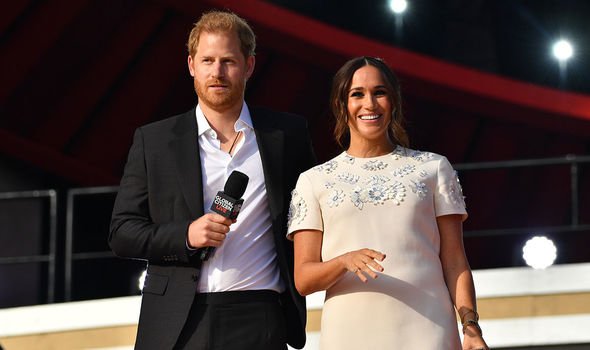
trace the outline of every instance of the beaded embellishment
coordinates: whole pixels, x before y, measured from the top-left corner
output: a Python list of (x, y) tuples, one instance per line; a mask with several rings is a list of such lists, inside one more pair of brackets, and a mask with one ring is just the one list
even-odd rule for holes
[(418, 162), (423, 162), (433, 158), (433, 154), (429, 152), (425, 152), (416, 150), (417, 151), (413, 151), (411, 155), (411, 158)]
[(348, 164), (352, 164), (350, 165), (354, 164), (355, 160), (355, 158), (347, 154), (345, 154), (343, 158), (343, 162), (347, 163)]
[(362, 165), (362, 169), (370, 171), (374, 171), (381, 170), (385, 169), (388, 165), (388, 164), (380, 160), (370, 160), (372, 161), (368, 161)]
[(342, 173), (337, 175), (336, 177), (339, 181), (353, 185), (357, 183), (358, 182), (360, 177), (357, 175), (352, 174), (347, 172), (348, 173)]
[(328, 197), (327, 203), (332, 209), (332, 207), (336, 207), (341, 203), (344, 201), (345, 194), (344, 194), (343, 190), (342, 190), (335, 189), (331, 191), (329, 196)]
[(403, 166), (393, 170), (392, 172), (393, 176), (398, 177), (403, 177), (412, 173), (416, 170), (416, 166), (412, 164), (407, 164)]
[(392, 200), (396, 205), (400, 205), (405, 196), (405, 186), (401, 183), (397, 181), (392, 184), (388, 184), (381, 179), (377, 181), (370, 181), (363, 187), (358, 186), (353, 189), (350, 196), (352, 202), (359, 210), (363, 209), (365, 203), (371, 203), (375, 205), (384, 204), (385, 201)]
[(462, 189), (456, 170), (455, 172), (454, 180), (451, 184), (450, 182), (449, 192), (448, 194), (452, 203), (462, 206), (464, 208), (466, 208), (465, 198), (463, 195)]
[(414, 193), (419, 197), (417, 198), (424, 199), (426, 196), (428, 191), (427, 188), (426, 184), (422, 182), (413, 180), (410, 180), (411, 184), (410, 187), (413, 193)]
[(300, 224), (303, 220), (307, 214), (307, 205), (304, 199), (300, 197), (297, 191), (293, 189), (292, 193), (292, 197), (288, 211), (287, 224), (289, 227), (293, 223)]
[(318, 165), (313, 168), (315, 171), (324, 172), (327, 174), (329, 174), (333, 172), (338, 166), (338, 162), (335, 160), (331, 160), (321, 165)]

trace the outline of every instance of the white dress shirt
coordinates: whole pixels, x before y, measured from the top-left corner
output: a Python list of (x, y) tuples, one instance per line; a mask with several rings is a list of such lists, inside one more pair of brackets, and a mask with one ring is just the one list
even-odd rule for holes
[(232, 224), (225, 240), (203, 264), (197, 289), (198, 292), (213, 292), (266, 289), (281, 292), (285, 289), (280, 277), (276, 250), (272, 231), (270, 214), (261, 159), (249, 110), (244, 101), (240, 115), (234, 126), (236, 132), (242, 132), (243, 136), (234, 147), (233, 157), (221, 149), (217, 135), (208, 122), (199, 105), (196, 109), (196, 118), (198, 125), (198, 135), (203, 183), (203, 195), (205, 211), (211, 213), (210, 206), (217, 192), (223, 190), (226, 180), (233, 170), (237, 170), (249, 176), (249, 181), (243, 197), (244, 202), (236, 223)]

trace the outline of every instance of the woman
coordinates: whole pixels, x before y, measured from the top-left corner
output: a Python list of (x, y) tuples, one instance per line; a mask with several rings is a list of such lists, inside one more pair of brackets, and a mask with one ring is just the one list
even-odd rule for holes
[(464, 333), (463, 349), (487, 349), (479, 328), (473, 280), (462, 242), (462, 222), (467, 216), (464, 201), (456, 175), (446, 158), (436, 154), (408, 149), (408, 138), (403, 126), (400, 90), (397, 78), (382, 60), (370, 57), (359, 57), (349, 61), (335, 74), (331, 96), (331, 107), (336, 120), (335, 137), (345, 151), (333, 159), (301, 174), (292, 198), (289, 221), (289, 237), (295, 241), (295, 284), (302, 296), (326, 289), (326, 298), (322, 315), (320, 348), (328, 349), (462, 349), (453, 305), (459, 313)]

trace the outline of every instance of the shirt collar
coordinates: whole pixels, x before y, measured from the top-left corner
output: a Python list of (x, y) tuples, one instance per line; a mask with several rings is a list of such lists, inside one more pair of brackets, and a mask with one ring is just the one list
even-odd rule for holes
[[(240, 131), (246, 128), (253, 129), (253, 125), (250, 113), (247, 105), (244, 100), (239, 117), (234, 126), (235, 131)], [(198, 136), (200, 136), (209, 130), (213, 130), (212, 129), (203, 112), (199, 104), (198, 104), (196, 108), (196, 118), (198, 129)]]

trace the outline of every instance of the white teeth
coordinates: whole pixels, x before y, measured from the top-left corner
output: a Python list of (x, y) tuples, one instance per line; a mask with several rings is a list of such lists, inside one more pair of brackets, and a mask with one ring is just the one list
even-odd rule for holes
[(362, 120), (374, 120), (379, 118), (381, 116), (379, 115), (366, 115), (358, 117)]

